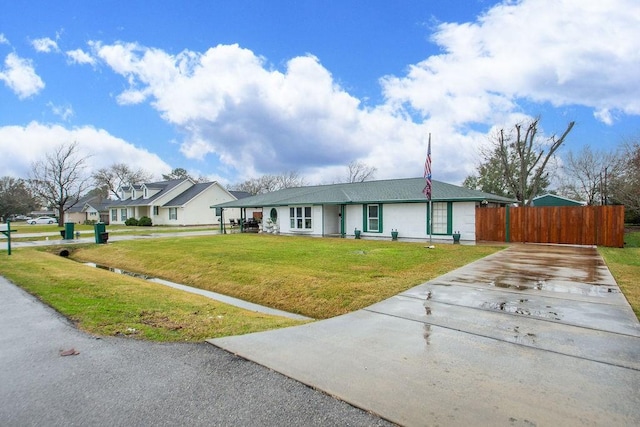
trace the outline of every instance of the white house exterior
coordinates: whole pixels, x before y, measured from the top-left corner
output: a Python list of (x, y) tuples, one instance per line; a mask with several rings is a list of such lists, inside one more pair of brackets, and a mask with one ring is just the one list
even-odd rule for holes
[(392, 231), (397, 231), (400, 238), (450, 238), (455, 233), (460, 233), (462, 240), (475, 241), (475, 210), (477, 206), (508, 205), (514, 200), (433, 180), (431, 216), (429, 212), (429, 203), (422, 193), (425, 183), (422, 178), (401, 179), (292, 188), (216, 205), (225, 209), (232, 208), (251, 209), (262, 208), (264, 219), (263, 231), (316, 236), (354, 236), (357, 229), (363, 237), (379, 237), (390, 238)]
[[(190, 179), (180, 179), (136, 185), (121, 186), (120, 193), (121, 200), (113, 201), (109, 206), (109, 212), (110, 224), (124, 224), (127, 219), (132, 217), (138, 219), (144, 216), (151, 218), (153, 225), (171, 225), (175, 226), (198, 225), (220, 225), (220, 219), (210, 207), (212, 203), (222, 203), (237, 200), (235, 195), (225, 189), (217, 182), (197, 183)], [(236, 209), (231, 212), (239, 217), (240, 209)]]

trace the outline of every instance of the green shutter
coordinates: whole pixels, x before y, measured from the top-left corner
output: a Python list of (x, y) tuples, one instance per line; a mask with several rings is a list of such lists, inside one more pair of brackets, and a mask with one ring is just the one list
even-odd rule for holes
[(378, 215), (379, 213), (378, 221), (379, 229), (378, 227), (378, 232), (382, 233), (383, 231), (383, 208), (382, 204), (379, 204), (378, 207)]
[(429, 235), (431, 234), (430, 220), (431, 216), (431, 209), (430, 211), (431, 203), (429, 202), (427, 202), (426, 207), (426, 212), (427, 210), (426, 217), (426, 234)]
[(368, 230), (368, 208), (366, 204), (363, 204), (363, 232), (367, 232)]
[(447, 234), (451, 234), (453, 233), (452, 229), (453, 209), (453, 202), (447, 202)]

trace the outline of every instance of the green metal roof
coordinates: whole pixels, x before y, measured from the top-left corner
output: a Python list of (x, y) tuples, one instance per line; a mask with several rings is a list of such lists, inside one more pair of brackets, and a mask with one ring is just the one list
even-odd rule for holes
[[(427, 200), (422, 192), (425, 186), (425, 180), (421, 178), (398, 179), (312, 186), (289, 188), (249, 197), (212, 206), (227, 208), (247, 208), (271, 206), (338, 204), (391, 203), (423, 203)], [(432, 202), (455, 201), (484, 201), (502, 203), (512, 203), (516, 200), (433, 180)]]
[(581, 206), (585, 205), (585, 203), (560, 196), (552, 194), (546, 194), (539, 196), (532, 199), (532, 205), (535, 206), (542, 207), (546, 206), (550, 207), (559, 206)]

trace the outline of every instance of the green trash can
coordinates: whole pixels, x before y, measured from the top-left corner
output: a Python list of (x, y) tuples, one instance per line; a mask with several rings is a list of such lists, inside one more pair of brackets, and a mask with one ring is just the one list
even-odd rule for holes
[(106, 234), (106, 224), (102, 222), (98, 222), (94, 224), (95, 242), (98, 244), (102, 243), (106, 243), (104, 239), (104, 237)]
[(73, 240), (74, 236), (74, 223), (72, 222), (66, 222), (65, 225), (64, 223), (65, 227), (64, 239), (71, 240)]

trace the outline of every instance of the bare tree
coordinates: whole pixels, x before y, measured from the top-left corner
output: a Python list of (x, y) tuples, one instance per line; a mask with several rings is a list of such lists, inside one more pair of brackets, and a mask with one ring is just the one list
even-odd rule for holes
[(93, 173), (92, 177), (96, 187), (103, 189), (111, 196), (120, 199), (118, 192), (118, 190), (121, 186), (129, 184), (140, 184), (152, 179), (152, 174), (140, 168), (135, 170), (124, 163), (116, 163), (106, 168), (102, 168)]
[(605, 204), (607, 181), (617, 176), (620, 171), (621, 162), (615, 152), (593, 151), (589, 146), (585, 146), (576, 154), (569, 151), (564, 159), (564, 163), (563, 167), (564, 173), (563, 184), (559, 192), (568, 197), (580, 200), (584, 200), (589, 205)]
[(296, 171), (288, 171), (290, 172), (285, 172), (279, 175), (274, 176), (274, 180), (276, 184), (274, 189), (282, 189), (287, 188), (300, 187), (305, 185), (305, 181), (303, 177)]
[(75, 142), (71, 144), (63, 144), (55, 148), (53, 152), (46, 154), (44, 158), (32, 164), (30, 178), (30, 182), (33, 193), (49, 206), (55, 208), (58, 212), (58, 222), (61, 227), (64, 221), (64, 212), (75, 205), (81, 196), (89, 187), (90, 178), (85, 172), (87, 157), (80, 157), (78, 153), (78, 144)]
[(562, 135), (558, 138), (554, 135), (550, 137), (547, 144), (540, 144), (536, 138), (538, 130), (539, 117), (526, 124), (515, 124), (513, 133), (500, 130), (495, 137), (494, 143), (508, 189), (522, 205), (529, 205), (532, 198), (536, 196), (541, 188), (541, 183), (550, 176), (547, 167), (549, 162), (574, 126), (575, 122), (570, 122)]
[(636, 218), (640, 218), (640, 142), (627, 141), (622, 146), (620, 152), (620, 157), (622, 164), (620, 172), (617, 176), (613, 176), (608, 184), (607, 192), (611, 195), (613, 202), (624, 204), (627, 212)]
[(304, 186), (305, 184), (304, 178), (300, 177), (297, 171), (291, 171), (276, 175), (264, 175), (258, 178), (250, 179), (230, 187), (231, 190), (245, 191), (253, 195), (266, 193), (276, 191), (281, 189)]
[(353, 183), (358, 182), (363, 182), (369, 180), (374, 179), (377, 168), (370, 166), (366, 165), (366, 164), (356, 160), (353, 160), (347, 167), (348, 169), (347, 182)]

